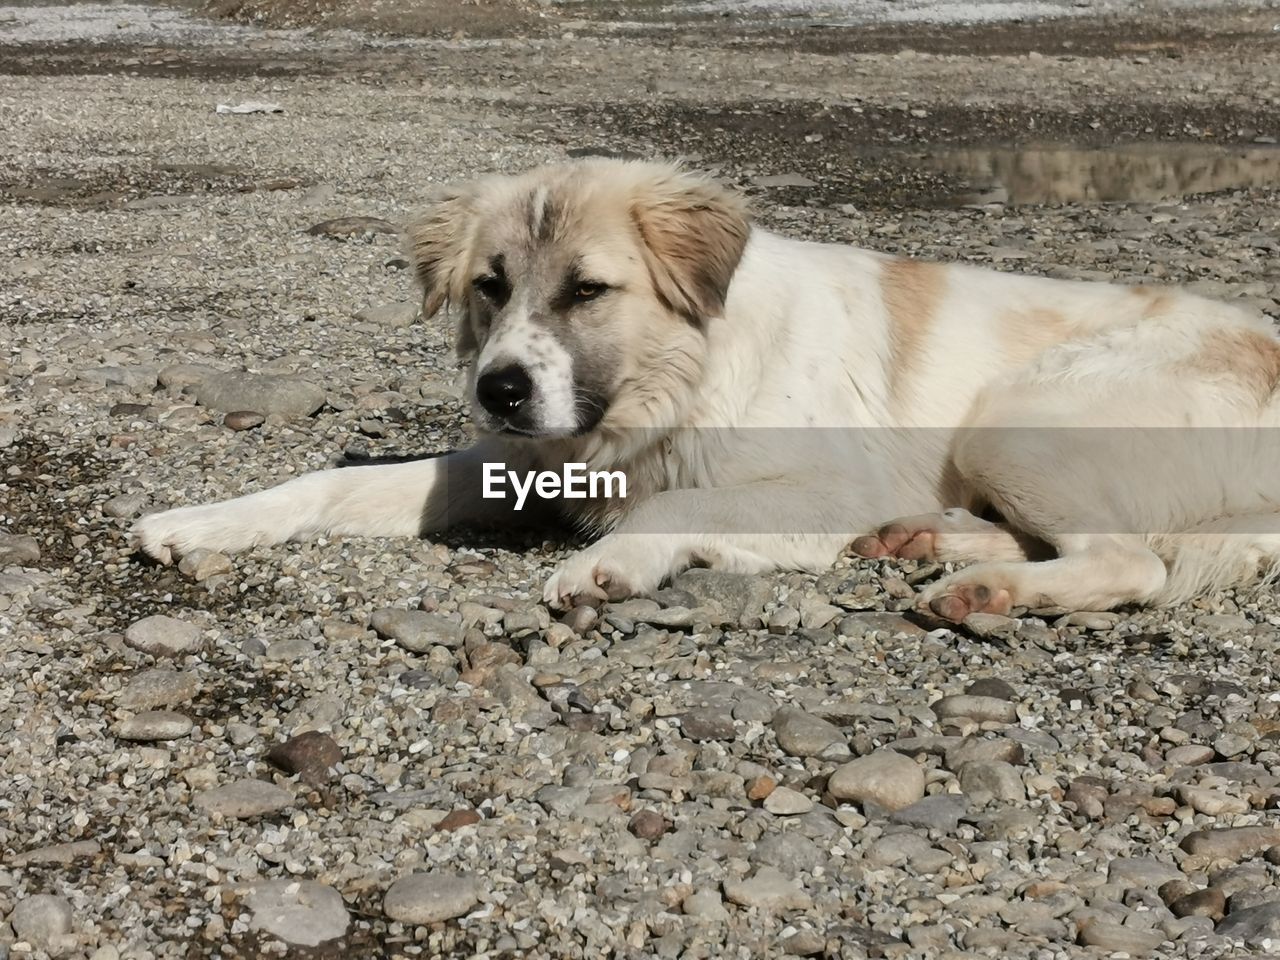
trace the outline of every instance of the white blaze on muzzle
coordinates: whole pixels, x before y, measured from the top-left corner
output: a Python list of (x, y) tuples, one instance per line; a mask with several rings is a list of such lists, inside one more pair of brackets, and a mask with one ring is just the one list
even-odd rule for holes
[(533, 392), (525, 419), (530, 429), (545, 434), (570, 434), (578, 428), (578, 415), (575, 400), (573, 358), (550, 330), (531, 319), (528, 310), (516, 309), (507, 315), (487, 342), (478, 357), (475, 368), (477, 377), (515, 365), (523, 368), (533, 384)]

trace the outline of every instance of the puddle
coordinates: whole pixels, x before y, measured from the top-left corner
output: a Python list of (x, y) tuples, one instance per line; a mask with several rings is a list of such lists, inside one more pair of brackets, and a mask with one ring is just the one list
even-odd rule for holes
[(912, 159), (927, 170), (963, 181), (964, 188), (944, 199), (951, 205), (979, 205), (1002, 203), (1011, 205), (1060, 204), (1083, 202), (1154, 202), (1236, 189), (1280, 186), (1280, 146), (1226, 147), (1197, 144), (1148, 143), (1114, 148), (1088, 149), (1057, 146), (1035, 146), (1020, 148), (959, 148), (916, 155)]

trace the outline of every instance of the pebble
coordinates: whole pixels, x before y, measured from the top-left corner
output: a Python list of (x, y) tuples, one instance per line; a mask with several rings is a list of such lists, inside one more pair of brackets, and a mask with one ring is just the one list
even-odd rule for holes
[(206, 377), (194, 386), (195, 399), (201, 406), (225, 413), (252, 411), (264, 415), (276, 415), (292, 419), (310, 416), (322, 406), (325, 400), (325, 391), (315, 384), (298, 378), (276, 375), (229, 372)]
[(254, 429), (265, 423), (266, 417), (261, 413), (249, 410), (239, 410), (226, 413), (223, 419), (224, 426), (233, 431), (240, 432)]
[(139, 651), (160, 657), (174, 657), (195, 652), (202, 647), (201, 631), (195, 626), (164, 615), (152, 615), (134, 623), (125, 630), (125, 642)]
[(774, 867), (762, 867), (749, 879), (723, 881), (724, 896), (731, 902), (747, 907), (753, 907), (766, 912), (781, 912), (791, 910), (807, 910), (813, 901), (797, 880), (787, 877)]
[(241, 779), (225, 785), (204, 791), (195, 797), (194, 804), (209, 814), (235, 819), (246, 819), (271, 814), (292, 806), (295, 801), (292, 793), (271, 783), (254, 779)]
[(848, 800), (863, 804), (871, 802), (889, 811), (897, 811), (923, 798), (925, 786), (923, 771), (914, 760), (895, 752), (882, 750), (854, 760), (839, 767), (832, 775), (828, 783), (828, 790), (837, 800)]
[(63, 937), (71, 933), (74, 915), (72, 905), (65, 897), (49, 894), (38, 894), (21, 899), (13, 909), (9, 922), (18, 939), (29, 942), (38, 949), (49, 950)]
[(1183, 850), (1189, 853), (1206, 857), (1210, 860), (1239, 860), (1245, 857), (1252, 856), (1280, 843), (1280, 827), (1247, 826), (1221, 828), (1196, 831), (1185, 836), (1180, 844)]
[(796, 707), (783, 707), (774, 714), (771, 724), (780, 747), (788, 754), (795, 757), (814, 757), (825, 760), (843, 760), (851, 755), (844, 732), (828, 721), (810, 714)]
[(349, 216), (323, 221), (305, 230), (307, 234), (334, 239), (345, 239), (370, 233), (396, 235), (401, 231), (395, 224), (383, 219), (364, 216)]
[(1214, 749), (1206, 745), (1194, 744), (1186, 744), (1173, 747), (1166, 752), (1166, 759), (1175, 764), (1187, 766), (1199, 765), (1211, 761), (1215, 755)]
[(384, 896), (383, 910), (391, 920), (414, 925), (437, 923), (465, 915), (480, 901), (475, 881), (468, 876), (446, 871), (433, 871), (412, 874), (393, 883)]
[(1179, 802), (1190, 807), (1197, 812), (1213, 817), (1231, 814), (1240, 814), (1249, 812), (1250, 806), (1246, 800), (1211, 789), (1184, 785), (1177, 788), (1175, 794)]
[(969, 799), (961, 794), (938, 794), (926, 797), (897, 810), (889, 817), (892, 822), (948, 833), (954, 831), (969, 809)]
[(104, 502), (102, 506), (102, 511), (104, 515), (115, 518), (129, 518), (137, 516), (142, 510), (146, 504), (146, 496), (140, 493), (132, 493), (119, 495), (111, 498)]
[(464, 638), (464, 631), (461, 624), (439, 615), (422, 611), (397, 608), (382, 608), (372, 613), (370, 625), (380, 637), (393, 640), (400, 646), (412, 652), (423, 653), (435, 646), (455, 649), (461, 646)]
[(1132, 957), (1146, 956), (1159, 948), (1165, 941), (1164, 934), (1145, 931), (1107, 920), (1096, 920), (1091, 922), (1081, 924), (1079, 930), (1079, 940), (1082, 945), (1098, 947), (1111, 952), (1123, 952)]
[(26, 566), (34, 565), (40, 560), (41, 552), (37, 542), (32, 536), (11, 534), (0, 532), (0, 567), (9, 565)]
[(195, 548), (182, 556), (178, 564), (179, 572), (196, 582), (203, 582), (212, 577), (230, 573), (233, 568), (230, 558), (221, 553), (201, 548)]
[(306, 947), (313, 947), (345, 935), (351, 920), (341, 894), (332, 887), (311, 880), (276, 880), (256, 884), (246, 897), (245, 902), (251, 914), (250, 929), (264, 932), (289, 944)]
[(35, 864), (54, 864), (66, 866), (78, 860), (95, 858), (101, 851), (101, 844), (95, 840), (82, 840), (42, 847), (15, 854), (6, 861), (6, 865), (14, 868)]
[(930, 708), (939, 720), (966, 718), (981, 722), (1014, 723), (1017, 719), (1016, 709), (1013, 703), (996, 697), (962, 694), (944, 697), (933, 703)]
[(763, 802), (764, 809), (773, 814), (783, 816), (792, 816), (807, 813), (814, 808), (814, 802), (807, 796), (790, 788), (780, 786), (770, 792)]
[(1221, 936), (1244, 941), (1248, 944), (1256, 946), (1268, 946), (1262, 942), (1268, 940), (1274, 942), (1269, 946), (1275, 947), (1274, 941), (1280, 941), (1280, 901), (1272, 901), (1232, 911), (1218, 926), (1216, 932)]
[(144, 711), (118, 723), (113, 730), (115, 736), (123, 740), (136, 741), (154, 741), (179, 739), (188, 736), (193, 728), (193, 721), (185, 715), (170, 711)]
[(960, 768), (959, 779), (962, 792), (975, 803), (981, 804), (992, 800), (1006, 802), (1025, 800), (1026, 795), (1025, 785), (1017, 769), (1009, 763), (998, 761), (971, 761)]
[(695, 741), (722, 740), (734, 740), (738, 732), (730, 710), (717, 707), (704, 707), (691, 710), (681, 715), (681, 732), (688, 738)]
[(635, 813), (629, 821), (628, 828), (633, 835), (642, 839), (653, 841), (659, 839), (671, 829), (671, 823), (660, 814), (652, 810), (642, 810)]
[(343, 761), (343, 753), (334, 739), (326, 733), (313, 730), (301, 733), (271, 748), (266, 755), (266, 760), (291, 775), (298, 775), (305, 782), (314, 786), (323, 785), (332, 779), (333, 768)]
[(729, 920), (730, 914), (724, 905), (720, 892), (712, 889), (702, 889), (694, 892), (685, 897), (681, 905), (682, 912), (686, 915), (710, 922), (721, 923)]
[(403, 328), (411, 326), (420, 319), (420, 305), (414, 302), (398, 301), (377, 306), (364, 308), (355, 314), (357, 320), (391, 328)]
[(139, 711), (189, 702), (199, 690), (199, 682), (195, 674), (163, 668), (156, 668), (139, 672), (133, 676), (115, 698), (116, 705), (128, 710)]

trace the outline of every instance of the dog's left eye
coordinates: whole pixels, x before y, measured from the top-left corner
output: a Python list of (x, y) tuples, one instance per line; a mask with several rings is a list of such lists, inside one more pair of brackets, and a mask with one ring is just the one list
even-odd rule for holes
[(592, 281), (585, 281), (577, 284), (574, 290), (574, 296), (576, 300), (580, 302), (592, 300), (604, 293), (608, 288), (606, 284)]

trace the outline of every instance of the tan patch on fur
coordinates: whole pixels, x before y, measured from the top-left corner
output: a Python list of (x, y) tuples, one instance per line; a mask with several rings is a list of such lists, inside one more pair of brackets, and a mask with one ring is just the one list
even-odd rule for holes
[(888, 262), (882, 267), (880, 279), (881, 295), (888, 316), (890, 353), (888, 374), (890, 399), (895, 402), (900, 400), (907, 383), (920, 364), (928, 336), (934, 322), (943, 287), (943, 269), (940, 265), (908, 259), (896, 259)]
[(1141, 315), (1141, 319), (1149, 319), (1166, 313), (1177, 297), (1169, 291), (1156, 287), (1136, 286), (1130, 288), (1133, 295), (1143, 303)]
[(1237, 383), (1255, 396), (1260, 404), (1267, 401), (1280, 384), (1280, 342), (1262, 331), (1240, 327), (1213, 330), (1205, 334), (1200, 351), (1193, 355), (1190, 364), (1194, 373)]
[(998, 339), (1004, 356), (1011, 362), (1019, 365), (1029, 362), (1051, 347), (1070, 339), (1076, 333), (1076, 325), (1061, 311), (1048, 308), (1034, 308), (1005, 312), (999, 319)]

